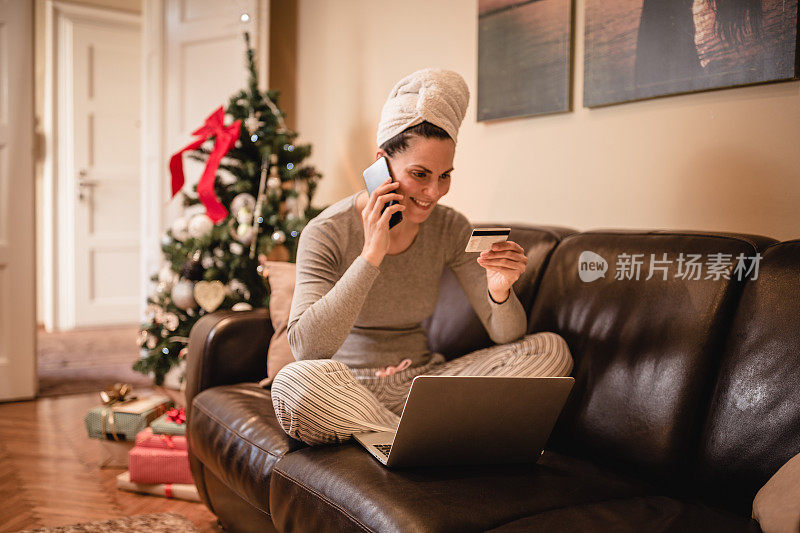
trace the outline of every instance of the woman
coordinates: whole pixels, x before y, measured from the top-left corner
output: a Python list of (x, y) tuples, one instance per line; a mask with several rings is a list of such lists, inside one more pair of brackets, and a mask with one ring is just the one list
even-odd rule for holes
[[(426, 69), (409, 74), (394, 87), (383, 109), (377, 137), (377, 157), (387, 157), (394, 182), (388, 180), (369, 196), (364, 190), (334, 204), (310, 222), (301, 235), (297, 259), (297, 278), (287, 332), (296, 362), (287, 365), (277, 375), (272, 386), (272, 401), (279, 421), (288, 435), (312, 445), (345, 441), (357, 432), (395, 430), (413, 378), (419, 374), (518, 376), (569, 375), (573, 361), (563, 338), (548, 332), (523, 337), (526, 327), (526, 314), (511, 288), (528, 263), (522, 247), (509, 240), (478, 256), (463, 251), (472, 228), (466, 218), (452, 208), (437, 204), (450, 188), (457, 134), (468, 105), (469, 89), (458, 73), (439, 69)], [(429, 352), (422, 322), (434, 312), (440, 280), (444, 266), (452, 269), (493, 341), (503, 346), (493, 346), (445, 363), (443, 355)], [(403, 221), (389, 230), (389, 217), (402, 211)], [(382, 206), (393, 199), (398, 202), (381, 213)]]

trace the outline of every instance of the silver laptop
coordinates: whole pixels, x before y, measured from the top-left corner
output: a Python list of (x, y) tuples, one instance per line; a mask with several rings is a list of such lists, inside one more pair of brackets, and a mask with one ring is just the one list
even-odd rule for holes
[(382, 464), (391, 467), (408, 467), (412, 466), (534, 462), (538, 460), (574, 383), (573, 377), (503, 377), (427, 376), (414, 377), (396, 432), (370, 432), (353, 435)]

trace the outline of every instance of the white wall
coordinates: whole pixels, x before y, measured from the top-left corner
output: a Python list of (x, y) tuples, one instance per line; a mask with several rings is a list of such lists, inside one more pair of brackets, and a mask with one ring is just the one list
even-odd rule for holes
[(472, 92), (469, 109), (460, 132), (451, 192), (444, 202), (460, 209), (473, 220), (565, 225), (583, 229), (603, 227), (626, 228), (694, 229), (759, 233), (782, 239), (800, 237), (800, 149), (800, 82), (789, 82), (684, 95), (594, 109), (582, 108), (584, 0), (576, 0), (576, 41), (574, 71), (573, 113), (476, 123), (477, 52), (477, 0), (379, 0), (300, 0), (298, 17), (297, 128), (303, 141), (313, 143), (312, 161), (324, 175), (314, 203), (325, 205), (361, 188), (361, 170), (375, 159), (375, 134), (381, 108), (393, 84), (413, 70), (434, 66), (455, 70), (464, 76)]

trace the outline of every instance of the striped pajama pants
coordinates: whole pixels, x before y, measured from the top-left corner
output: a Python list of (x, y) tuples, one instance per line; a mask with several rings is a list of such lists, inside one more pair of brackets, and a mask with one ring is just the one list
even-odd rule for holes
[(424, 365), (408, 368), (386, 377), (376, 377), (376, 369), (351, 369), (341, 362), (329, 359), (296, 361), (287, 365), (277, 374), (271, 388), (272, 402), (280, 425), (289, 436), (311, 445), (338, 443), (348, 440), (356, 433), (372, 431), (394, 431), (414, 377), (421, 375), (531, 377), (566, 376), (570, 374), (574, 363), (565, 340), (555, 333), (541, 332), (528, 335), (513, 343), (492, 346), (446, 362), (442, 354), (434, 353), (430, 361)]

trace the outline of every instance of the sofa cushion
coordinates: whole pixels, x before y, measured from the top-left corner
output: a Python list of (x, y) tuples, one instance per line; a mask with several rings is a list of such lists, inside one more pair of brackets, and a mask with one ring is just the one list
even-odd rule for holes
[[(449, 359), (492, 345), (491, 339), (473, 309), (451, 270), (446, 267), (442, 276), (438, 301), (434, 313), (423, 324), (428, 334), (428, 346), (431, 351), (440, 353)], [(536, 227), (521, 225), (509, 225), (512, 229), (508, 239), (521, 244), (529, 261), (526, 269), (514, 286), (514, 290), (523, 307), (528, 310), (550, 254), (563, 237), (574, 232), (574, 230), (558, 227)], [(493, 224), (476, 224), (475, 227), (504, 226), (494, 222)]]
[(267, 276), (267, 281), (270, 289), (269, 306), (270, 319), (274, 330), (269, 342), (267, 354), (267, 380), (269, 384), (282, 368), (295, 360), (288, 341), (287, 330), (291, 305), (296, 281), (296, 263), (273, 261), (263, 261), (262, 265)]
[(628, 499), (621, 499), (585, 504), (550, 510), (517, 520), (491, 530), (492, 533), (509, 533), (539, 531), (557, 531), (561, 533), (581, 533), (590, 532), (605, 533), (611, 531), (618, 533), (638, 533), (642, 531), (654, 531), (666, 533), (760, 533), (760, 528), (754, 521), (700, 504), (684, 502), (663, 496), (648, 496)]
[(278, 424), (271, 401), (270, 392), (254, 384), (247, 383), (215, 387), (204, 391), (194, 398), (187, 429), (187, 440), (191, 453), (220, 480), (254, 507), (268, 512), (269, 488), (269, 479), (275, 464), (285, 453), (302, 448), (304, 444), (287, 436)]
[(725, 349), (700, 448), (700, 465), (703, 491), (744, 514), (749, 514), (754, 495), (780, 467), (800, 451), (800, 303), (800, 240), (776, 244), (765, 251), (760, 265), (758, 278), (746, 283)]
[(387, 469), (359, 446), (353, 443), (336, 446), (312, 447), (286, 455), (276, 466), (271, 480), (270, 509), (276, 528), (281, 531), (347, 531), (358, 530), (388, 532), (393, 531), (482, 531), (540, 511), (616, 498), (626, 498), (655, 492), (652, 488), (603, 470), (583, 461), (547, 451), (536, 465), (478, 466), (450, 468)]
[[(530, 316), (529, 331), (553, 331), (565, 337), (573, 356), (575, 385), (549, 443), (555, 449), (678, 486), (686, 479), (696, 446), (726, 328), (730, 323), (743, 282), (727, 272), (728, 279), (710, 266), (729, 259), (754, 256), (761, 240), (727, 235), (622, 231), (599, 231), (568, 236), (559, 244), (549, 261)], [(700, 271), (690, 271), (686, 261), (691, 255), (699, 256)], [(607, 262), (607, 270), (602, 278), (601, 259)], [(634, 266), (641, 261), (638, 277)], [(579, 275), (579, 265), (585, 275)]]

